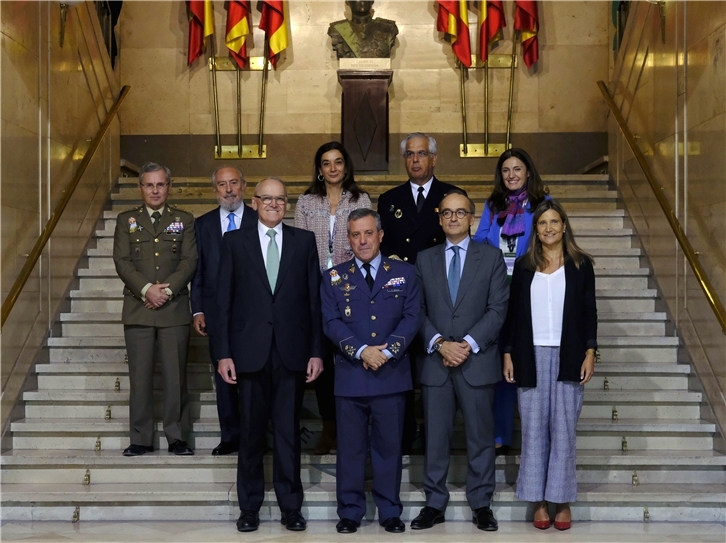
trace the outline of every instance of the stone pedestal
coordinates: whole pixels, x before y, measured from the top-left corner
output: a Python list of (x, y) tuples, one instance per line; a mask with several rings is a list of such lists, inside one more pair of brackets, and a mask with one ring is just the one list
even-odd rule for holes
[(343, 90), (342, 101), (341, 130), (342, 143), (348, 152), (355, 168), (356, 172), (388, 171), (389, 126), (388, 109), (388, 88), (392, 79), (392, 70), (367, 71), (349, 70), (338, 70), (338, 78)]

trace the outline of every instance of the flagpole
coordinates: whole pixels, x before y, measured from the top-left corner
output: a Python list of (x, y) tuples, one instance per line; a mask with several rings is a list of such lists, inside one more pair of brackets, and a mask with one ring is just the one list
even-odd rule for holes
[(217, 156), (221, 156), (222, 150), (220, 136), (219, 111), (218, 102), (218, 90), (217, 85), (215, 49), (214, 34), (212, 34), (209, 40), (210, 48), (210, 60), (212, 69), (213, 89), (213, 101), (215, 117), (215, 130), (216, 152)]
[(242, 157), (242, 114), (241, 91), (241, 70), (239, 66), (235, 63), (236, 67), (237, 85), (237, 125), (238, 147), (238, 156)]
[(511, 124), (513, 103), (514, 83), (517, 48), (517, 32), (513, 30), (513, 46), (511, 62), (510, 87), (509, 88), (508, 113), (507, 119), (506, 138), (505, 151), (510, 148), (510, 142)]
[(466, 66), (459, 61), (460, 75), (460, 87), (462, 106), (461, 105), (462, 112), (463, 134), (463, 152), (465, 156), (468, 152), (467, 133), (466, 104), (465, 81), (465, 76)]
[(264, 116), (266, 97), (266, 86), (268, 74), (268, 65), (269, 43), (268, 39), (265, 39), (264, 43), (263, 64), (260, 113), (259, 124), (258, 155), (258, 156), (262, 156), (263, 144), (264, 120)]
[(488, 58), (484, 62), (484, 144), (485, 148), (484, 151), (486, 157), (489, 153), (488, 132), (488, 89), (488, 84), (489, 80), (488, 75)]

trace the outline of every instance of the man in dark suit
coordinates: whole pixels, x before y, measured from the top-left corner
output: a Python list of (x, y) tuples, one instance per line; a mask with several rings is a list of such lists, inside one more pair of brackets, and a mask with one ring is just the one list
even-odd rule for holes
[(286, 528), (295, 531), (305, 530), (306, 522), (301, 513), (303, 490), (300, 475), (300, 439), (299, 420), (305, 384), (314, 381), (322, 370), (322, 340), (319, 286), (320, 270), (314, 233), (281, 224), (287, 207), (287, 192), (283, 181), (269, 177), (256, 186), (252, 206), (258, 214), (257, 228), (228, 232), (223, 238), (217, 282), (217, 301), (220, 311), (214, 338), (215, 350), (219, 357), (218, 372), (227, 384), (238, 384), (241, 419), (237, 479), (238, 496), (241, 512), (236, 528), (242, 532), (255, 531), (259, 525), (259, 512), (265, 493), (263, 462), (266, 430), (270, 419), (273, 423), (273, 486)]
[[(418, 253), (423, 250), (444, 243), (445, 236), (440, 225), (436, 209), (444, 194), (457, 187), (437, 180), (433, 172), (437, 161), (437, 147), (435, 139), (425, 134), (416, 132), (408, 135), (401, 142), (401, 150), (409, 181), (386, 192), (379, 197), (378, 208), (383, 229), (387, 233), (381, 245), (381, 250), (384, 255), (395, 256), (411, 264), (415, 264)], [(414, 406), (414, 390), (407, 395), (406, 418), (403, 442), (403, 454), (411, 454), (417, 427)], [(423, 349), (419, 340), (415, 340), (409, 352), (414, 363), (421, 356)]]
[(154, 432), (153, 381), (155, 356), (162, 366), (164, 386), (163, 426), (169, 452), (179, 455), (193, 455), (193, 451), (183, 439), (189, 425), (187, 408), (186, 367), (191, 315), (189, 309), (188, 284), (196, 270), (197, 254), (193, 216), (167, 203), (172, 178), (167, 167), (148, 162), (139, 172), (139, 188), (145, 205), (119, 214), (114, 235), (113, 258), (116, 270), (124, 285), (122, 319), (129, 366), (130, 392), (129, 408), (130, 446), (123, 451), (124, 456), (137, 456), (153, 451)]
[(415, 264), (417, 255), (420, 251), (444, 242), (444, 236), (435, 210), (444, 194), (457, 187), (437, 180), (433, 173), (437, 158), (437, 148), (435, 139), (423, 133), (411, 133), (401, 143), (401, 150), (409, 180), (405, 183), (387, 191), (379, 197), (378, 206), (382, 227), (386, 234), (380, 248), (384, 255), (391, 256), (395, 255), (407, 262)]
[(321, 284), (324, 330), (335, 346), (335, 386), (338, 438), (336, 474), (339, 523), (335, 526), (339, 533), (354, 533), (367, 510), (364, 490), (366, 457), (370, 445), (373, 474), (373, 495), (378, 511), (379, 523), (389, 532), (400, 533), (406, 529), (400, 518), (402, 507), (399, 495), (402, 472), (401, 443), (404, 419), (405, 393), (412, 388), (411, 368), (407, 351), (421, 324), (420, 291), (413, 266), (383, 256), (379, 249), (383, 234), (378, 214), (370, 209), (359, 209), (351, 212), (348, 221), (348, 236), (355, 258), (328, 271)]
[(422, 285), (424, 320), (420, 333), (427, 353), (419, 364), (419, 375), (423, 393), (426, 446), (424, 473), (425, 506), (411, 524), (412, 529), (425, 529), (444, 521), (444, 514), (449, 498), (446, 482), (449, 464), (451, 440), (457, 406), (461, 408), (464, 420), (469, 464), (466, 483), (467, 500), (474, 513), (473, 520), (480, 530), (497, 531), (497, 522), (491, 510), (491, 500), (495, 487), (495, 450), (493, 412), (494, 385), (503, 378), (497, 340), (506, 315), (509, 292), (506, 267), (500, 249), (471, 240), (469, 229), (473, 223), (474, 203), (459, 189), (447, 194), (440, 204), (440, 221), (446, 236), (446, 243), (421, 252), (416, 264), (417, 275)]
[(254, 227), (257, 223), (257, 213), (243, 202), (246, 183), (240, 170), (233, 166), (221, 166), (212, 175), (212, 184), (220, 206), (196, 219), (196, 237), (199, 258), (195, 275), (192, 281), (191, 300), (194, 327), (201, 336), (210, 336), (209, 345), (211, 359), (214, 365), (217, 410), (221, 431), (221, 443), (211, 451), (213, 456), (226, 455), (238, 451), (240, 422), (237, 387), (226, 383), (217, 371), (217, 362), (220, 358), (215, 351), (215, 342), (211, 339), (215, 334), (219, 311), (216, 301), (216, 278), (220, 257), (220, 250), (223, 235), (229, 231)]

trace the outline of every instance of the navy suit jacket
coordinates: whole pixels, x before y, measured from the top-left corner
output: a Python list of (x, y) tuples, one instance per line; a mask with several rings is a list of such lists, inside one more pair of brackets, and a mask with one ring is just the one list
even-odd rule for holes
[[(347, 397), (374, 396), (402, 392), (412, 389), (411, 367), (408, 350), (420, 327), (423, 315), (420, 310), (421, 294), (414, 267), (402, 262), (383, 257), (371, 291), (354, 259), (339, 265), (324, 273), (321, 285), (321, 294), (324, 332), (336, 347), (335, 360), (335, 395)], [(386, 344), (393, 357), (377, 370), (365, 369), (361, 360), (354, 357), (361, 346)]]
[[(216, 208), (198, 218), (195, 223), (197, 238), (198, 261), (196, 271), (191, 284), (192, 289), (190, 298), (192, 314), (204, 313), (207, 333), (213, 337), (217, 328), (217, 320), (219, 313), (219, 308), (216, 302), (216, 279), (220, 258), (220, 252), (223, 236), (220, 224), (219, 207)], [(250, 207), (245, 204), (240, 229), (255, 227), (257, 223), (257, 213)], [(214, 362), (220, 358), (215, 353), (213, 343), (210, 339), (210, 348)]]
[(220, 309), (216, 333), (213, 339), (219, 358), (233, 358), (237, 373), (251, 373), (261, 370), (268, 360), (272, 347), (276, 347), (286, 368), (293, 371), (306, 371), (309, 358), (323, 356), (320, 303), (320, 271), (315, 236), (311, 232), (283, 225), (281, 256), (276, 287), (273, 293), (270, 287), (256, 227), (226, 233), (223, 237), (217, 283), (217, 303)]
[(434, 177), (430, 190), (427, 196), (421, 213), (418, 212), (409, 181), (390, 190), (380, 196), (378, 202), (378, 212), (381, 216), (382, 228), (385, 233), (381, 246), (381, 252), (386, 256), (396, 255), (410, 264), (415, 264), (418, 252), (445, 242), (445, 236), (439, 222), (439, 217), (436, 210), (441, 200), (446, 193), (458, 187), (440, 181)]

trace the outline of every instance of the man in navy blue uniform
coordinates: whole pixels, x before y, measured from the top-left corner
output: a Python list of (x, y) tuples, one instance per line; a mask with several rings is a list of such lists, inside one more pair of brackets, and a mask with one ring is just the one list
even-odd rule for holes
[(379, 522), (388, 532), (399, 533), (406, 529), (401, 519), (402, 505), (399, 497), (402, 471), (401, 449), (406, 392), (412, 389), (411, 367), (407, 351), (421, 325), (420, 292), (414, 266), (382, 256), (380, 246), (384, 233), (377, 213), (368, 208), (351, 211), (348, 221), (348, 236), (355, 258), (328, 271), (322, 280), (321, 293), (324, 331), (336, 347), (335, 362), (335, 389), (338, 433), (337, 476), (337, 496), (339, 521), (336, 528), (339, 533), (354, 533), (367, 510), (364, 489), (366, 456), (370, 444), (373, 473), (373, 495), (378, 511)]

